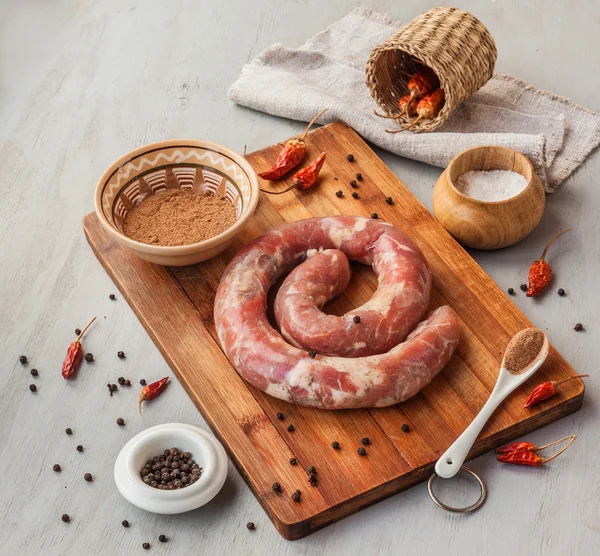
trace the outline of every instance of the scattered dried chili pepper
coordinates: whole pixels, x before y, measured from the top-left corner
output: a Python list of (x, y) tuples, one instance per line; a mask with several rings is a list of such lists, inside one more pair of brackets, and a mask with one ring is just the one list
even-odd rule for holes
[(160, 395), (165, 388), (168, 381), (169, 381), (169, 377), (165, 377), (165, 378), (150, 384), (144, 387), (141, 391), (138, 400), (138, 407), (140, 415), (142, 415), (142, 411), (141, 408), (142, 402), (151, 400), (155, 398)]
[(273, 166), (268, 170), (257, 175), (266, 180), (275, 180), (279, 179), (299, 164), (304, 157), (306, 151), (305, 138), (310, 129), (315, 122), (327, 109), (324, 109), (308, 124), (302, 136), (298, 139), (295, 138), (288, 140), (279, 154)]
[(582, 374), (564, 379), (557, 382), (553, 381), (549, 381), (542, 383), (535, 387), (527, 399), (524, 405), (524, 408), (528, 408), (537, 404), (555, 395), (556, 391), (556, 386), (568, 381), (579, 378), (589, 377), (589, 374)]
[(541, 257), (532, 263), (529, 270), (529, 288), (526, 294), (527, 297), (533, 297), (538, 295), (547, 287), (551, 280), (552, 276), (552, 269), (549, 263), (545, 262), (545, 257), (550, 246), (559, 238), (564, 234), (572, 230), (572, 228), (568, 228), (560, 233), (546, 245)]
[[(407, 88), (409, 92), (409, 101), (416, 99), (420, 99), (440, 86), (440, 83), (438, 78), (434, 71), (430, 67), (425, 67), (415, 73), (407, 83)], [(409, 103), (407, 101), (407, 109)]]
[(69, 380), (81, 363), (83, 355), (83, 349), (80, 340), (89, 327), (96, 319), (95, 316), (80, 333), (75, 341), (71, 343), (67, 351), (67, 354), (62, 366), (62, 375), (65, 380)]
[[(497, 460), (504, 463), (537, 467), (548, 463), (562, 454), (572, 444), (577, 435), (571, 435), (551, 443), (544, 446), (538, 447), (528, 442), (518, 442), (497, 450), (498, 455)], [(563, 442), (568, 440), (567, 445), (551, 457), (546, 458), (538, 454), (537, 452)], [(512, 446), (523, 446), (523, 449), (511, 450), (506, 450)]]
[(321, 169), (324, 163), (327, 154), (323, 151), (311, 165), (295, 173), (292, 180), (292, 184), (284, 190), (275, 192), (266, 190), (261, 188), (261, 191), (268, 194), (275, 195), (286, 193), (293, 189), (305, 190), (312, 186), (317, 180)]

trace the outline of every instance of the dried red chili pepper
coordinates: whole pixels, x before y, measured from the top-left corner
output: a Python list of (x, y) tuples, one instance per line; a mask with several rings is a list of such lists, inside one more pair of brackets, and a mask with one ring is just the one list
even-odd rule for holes
[[(564, 438), (541, 447), (537, 447), (527, 442), (513, 443), (516, 445), (523, 444), (528, 449), (511, 451), (503, 451), (514, 445), (507, 446), (503, 449), (501, 447), (497, 460), (503, 463), (508, 463), (518, 465), (523, 465), (537, 467), (548, 463), (559, 456), (572, 444), (577, 435), (571, 435)], [(568, 444), (551, 457), (547, 458), (540, 456), (537, 452), (562, 442), (568, 440)]]
[[(414, 74), (408, 82), (407, 87), (409, 94), (409, 100), (419, 99), (440, 87), (440, 83), (438, 77), (429, 67), (425, 67)], [(409, 106), (408, 101), (406, 106)]]
[(511, 452), (532, 451), (537, 451), (539, 448), (530, 442), (521, 441), (512, 443), (503, 447), (497, 448), (495, 451), (496, 454), (502, 454)]
[(423, 119), (431, 119), (437, 116), (444, 104), (445, 98), (445, 92), (441, 89), (435, 89), (434, 91), (424, 96), (418, 103), (416, 109), (418, 116), (413, 122), (401, 129), (397, 130), (384, 130), (389, 133), (396, 133), (407, 130), (411, 128)]
[(276, 195), (284, 193), (296, 188), (301, 190), (305, 190), (312, 186), (317, 180), (321, 169), (325, 161), (326, 153), (322, 152), (319, 156), (311, 165), (295, 173), (292, 180), (292, 184), (287, 189), (277, 192), (267, 191), (261, 188), (261, 191), (269, 194)]
[(309, 123), (301, 137), (297, 139), (295, 138), (288, 140), (279, 154), (274, 164), (269, 170), (257, 174), (262, 178), (266, 180), (275, 180), (279, 179), (299, 164), (303, 160), (306, 150), (306, 146), (304, 140), (311, 127), (315, 122), (327, 109), (324, 109)]
[(68, 348), (67, 353), (62, 366), (62, 375), (65, 380), (69, 380), (81, 363), (83, 356), (83, 349), (80, 340), (89, 327), (96, 319), (95, 316), (85, 327), (80, 333), (75, 341), (70, 344)]
[(552, 276), (552, 267), (545, 261), (545, 257), (550, 246), (560, 237), (564, 234), (572, 230), (572, 228), (568, 228), (560, 233), (546, 245), (541, 257), (531, 264), (528, 277), (529, 281), (529, 288), (526, 294), (527, 297), (531, 297), (539, 295), (548, 285), (550, 283)]
[(544, 382), (534, 388), (524, 404), (524, 408), (527, 408), (537, 404), (555, 395), (556, 391), (556, 386), (573, 379), (588, 377), (590, 376), (586, 374), (571, 377), (557, 382), (553, 381)]
[(380, 117), (388, 119), (398, 119), (406, 112), (407, 117), (413, 117), (417, 116), (417, 110), (416, 110), (418, 101), (414, 98), (412, 98), (407, 94), (400, 98), (398, 102), (398, 107), (400, 111), (400, 114), (392, 115), (385, 115), (378, 112), (374, 109), (374, 114)]
[(161, 392), (165, 389), (166, 385), (169, 380), (169, 377), (165, 377), (165, 378), (150, 384), (144, 387), (141, 391), (138, 400), (138, 407), (140, 415), (142, 415), (141, 406), (142, 402), (154, 399), (161, 394)]

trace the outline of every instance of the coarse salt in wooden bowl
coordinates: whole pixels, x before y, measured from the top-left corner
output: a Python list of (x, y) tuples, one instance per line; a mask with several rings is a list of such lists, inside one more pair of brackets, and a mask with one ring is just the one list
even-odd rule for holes
[[(436, 183), (433, 194), (433, 212), (438, 221), (463, 245), (474, 248), (487, 250), (503, 248), (512, 245), (527, 236), (538, 224), (542, 217), (545, 206), (545, 194), (543, 186), (530, 161), (525, 155), (507, 147), (493, 146), (482, 146), (469, 149), (456, 156), (441, 175)], [(456, 187), (460, 176), (470, 171), (490, 171), (493, 170), (508, 170), (522, 175), (527, 181), (526, 187), (517, 195), (497, 201), (483, 201), (465, 195)]]
[[(367, 84), (373, 97), (381, 109), (389, 116), (399, 116), (398, 100), (408, 93), (407, 84), (413, 74), (425, 65), (436, 73), (445, 96), (445, 103), (437, 116), (431, 119), (423, 119), (410, 129), (415, 132), (431, 131), (441, 126), (448, 118), (454, 109), (481, 87), (492, 77), (497, 56), (496, 45), (487, 28), (469, 12), (449, 7), (438, 7), (420, 15), (373, 50), (366, 66)], [(405, 115), (396, 120), (403, 126), (411, 122)]]
[[(182, 266), (194, 264), (212, 258), (225, 249), (235, 238), (255, 211), (259, 197), (259, 187), (257, 175), (251, 165), (240, 155), (224, 147), (207, 141), (193, 140), (170, 140), (150, 144), (130, 152), (113, 163), (105, 172), (97, 184), (95, 195), (95, 210), (101, 224), (111, 237), (138, 257), (153, 263), (168, 266)], [(123, 234), (123, 222), (129, 210), (151, 195), (170, 188), (194, 189), (226, 198), (236, 209), (236, 221), (234, 225), (216, 236), (197, 243), (179, 246), (161, 246), (142, 243), (129, 238)]]

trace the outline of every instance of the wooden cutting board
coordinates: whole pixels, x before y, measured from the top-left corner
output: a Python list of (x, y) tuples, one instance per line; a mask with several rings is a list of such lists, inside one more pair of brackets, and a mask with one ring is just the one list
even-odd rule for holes
[[(429, 213), (351, 128), (339, 122), (315, 130), (307, 139), (309, 161), (324, 150), (328, 156), (319, 184), (306, 192), (293, 191), (280, 196), (262, 195), (254, 218), (225, 254), (205, 263), (185, 268), (164, 268), (139, 260), (106, 236), (94, 213), (85, 217), (83, 225), (91, 247), (152, 338), (282, 536), (294, 540), (428, 478), (437, 459), (460, 434), (483, 405), (493, 387), (505, 347), (516, 332), (531, 325), (510, 300)], [(309, 217), (344, 214), (369, 216), (373, 213), (407, 232), (424, 251), (433, 273), (432, 307), (448, 303), (458, 313), (461, 323), (461, 340), (456, 353), (447, 368), (418, 395), (400, 405), (383, 409), (330, 412), (296, 406), (270, 397), (245, 383), (231, 366), (218, 344), (213, 319), (213, 300), (224, 267), (241, 246), (276, 225)], [(470, 453), (470, 459), (577, 410), (582, 405), (584, 388), (580, 380), (566, 382), (555, 397), (531, 409), (522, 406), (533, 385), (546, 380), (558, 380), (574, 375), (574, 371), (553, 348), (545, 365), (531, 380), (513, 394), (490, 419)], [(356, 265), (349, 289), (328, 307), (339, 315), (365, 302), (377, 286), (372, 269)], [(281, 145), (275, 145), (247, 156), (257, 171), (264, 171), (276, 158)], [(318, 486), (310, 486), (306, 469), (311, 465), (317, 468)], [(365, 457), (356, 453), (364, 436), (370, 440)], [(348, 185), (358, 171), (364, 178), (355, 190)], [(293, 502), (290, 495), (299, 488), (302, 493), (301, 502)], [(282, 493), (272, 492), (273, 482), (281, 483)], [(332, 441), (340, 442), (340, 450), (331, 448)], [(410, 432), (402, 432), (402, 423), (410, 425)], [(354, 163), (345, 159), (349, 152), (355, 156)], [(393, 205), (384, 203), (387, 196), (393, 197)], [(283, 412), (285, 419), (277, 420), (277, 412)], [(334, 194), (342, 189), (343, 198)]]

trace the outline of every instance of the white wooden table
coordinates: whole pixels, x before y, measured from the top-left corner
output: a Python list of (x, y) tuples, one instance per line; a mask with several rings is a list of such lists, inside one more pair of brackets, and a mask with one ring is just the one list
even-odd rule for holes
[[(472, 254), (502, 288), (515, 287), (515, 302), (536, 325), (548, 331), (552, 341), (577, 370), (591, 373), (583, 410), (529, 436), (540, 444), (575, 432), (580, 437), (566, 454), (543, 470), (501, 467), (490, 454), (473, 462), (489, 484), (490, 497), (483, 510), (466, 517), (450, 515), (433, 506), (422, 484), (299, 541), (282, 540), (233, 466), (223, 491), (208, 506), (185, 515), (169, 517), (148, 514), (126, 503), (114, 486), (111, 467), (124, 441), (146, 427), (174, 420), (207, 427), (176, 380), (160, 400), (148, 405), (142, 419), (135, 413), (139, 378), (156, 379), (170, 373), (168, 367), (123, 299), (108, 300), (115, 289), (88, 247), (81, 228), (81, 218), (93, 209), (93, 188), (102, 171), (122, 153), (154, 140), (184, 137), (206, 138), (237, 150), (261, 148), (299, 131), (304, 125), (235, 107), (226, 98), (226, 91), (246, 62), (274, 41), (296, 46), (358, 5), (359, 1), (282, 0), (103, 0), (0, 0), (0, 374), (0, 477), (1, 555), (128, 555), (142, 552), (142, 541), (152, 543), (151, 554), (257, 554), (460, 554), (596, 554), (600, 543), (600, 444), (598, 440), (598, 322), (600, 258), (598, 254), (600, 153), (596, 153), (549, 201), (539, 230), (517, 246), (498, 252)], [(592, 1), (455, 1), (482, 19), (494, 35), (500, 52), (496, 69), (566, 96), (594, 110), (600, 110), (600, 4)], [(517, 288), (548, 239), (568, 224), (575, 227), (551, 252), (556, 271), (552, 292), (540, 300), (528, 300)], [(429, 208), (438, 169), (381, 152), (384, 160)], [(67, 384), (60, 376), (60, 364), (74, 331), (95, 314), (100, 318), (85, 339), (85, 349), (94, 353), (97, 362), (83, 365), (78, 379)], [(439, 1), (413, 2), (371, 1), (370, 6), (405, 22)], [(459, 504), (477, 495), (471, 483), (456, 481), (445, 490), (447, 498)], [(135, 385), (109, 398), (105, 384), (123, 374)], [(25, 369), (17, 360), (22, 352), (31, 360)], [(571, 330), (578, 320), (587, 327), (584, 333)], [(565, 299), (554, 294), (558, 286), (568, 290)], [(171, 539), (164, 546), (156, 539), (162, 532)], [(61, 523), (60, 515), (69, 512), (72, 523)], [(85, 471), (94, 474), (94, 483), (83, 481)], [(54, 462), (63, 465), (60, 475), (51, 471)], [(128, 423), (121, 429), (114, 422), (120, 416)], [(256, 522), (256, 531), (245, 530), (249, 520)], [(132, 522), (129, 530), (120, 526), (123, 518)], [(39, 369), (39, 378), (29, 376), (31, 367)], [(126, 360), (117, 359), (117, 350), (126, 351)], [(34, 395), (27, 388), (31, 382), (39, 387)]]

